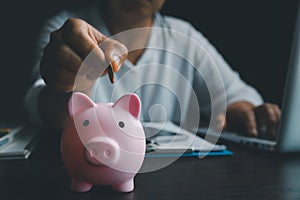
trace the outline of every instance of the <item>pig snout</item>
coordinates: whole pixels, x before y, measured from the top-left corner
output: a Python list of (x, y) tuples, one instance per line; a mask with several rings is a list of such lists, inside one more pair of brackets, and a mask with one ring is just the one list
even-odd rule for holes
[(119, 146), (115, 140), (109, 138), (103, 137), (96, 137), (92, 139), (91, 139), (85, 146), (84, 154), (87, 161), (91, 164), (98, 166), (104, 166), (102, 165), (110, 166), (115, 164), (118, 162), (120, 155), (120, 150)]

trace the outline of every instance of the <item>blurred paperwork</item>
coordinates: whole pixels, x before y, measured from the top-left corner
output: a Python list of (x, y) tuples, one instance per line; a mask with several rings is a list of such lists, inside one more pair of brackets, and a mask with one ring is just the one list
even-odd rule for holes
[(38, 129), (29, 126), (24, 124), (18, 124), (6, 122), (0, 122), (0, 160), (4, 160), (25, 159), (29, 158), (38, 140)]

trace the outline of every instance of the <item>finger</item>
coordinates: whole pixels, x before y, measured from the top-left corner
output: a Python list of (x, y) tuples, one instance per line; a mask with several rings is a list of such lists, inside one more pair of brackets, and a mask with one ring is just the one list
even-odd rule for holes
[(222, 131), (226, 126), (226, 120), (225, 115), (226, 114), (222, 113), (218, 115), (215, 120), (215, 125), (214, 125), (216, 130)]
[[(65, 92), (73, 90), (73, 91), (78, 90), (76, 91), (84, 90), (88, 88), (92, 85), (92, 80), (88, 80), (86, 73), (80, 73), (79, 66), (81, 66), (81, 58), (75, 53), (66, 45), (60, 43), (56, 41), (57, 42), (51, 42), (45, 49), (41, 64), (41, 75), (44, 80), (48, 86), (54, 90), (58, 91)], [(62, 87), (59, 87), (61, 83)], [(77, 74), (77, 70), (79, 71)]]
[(253, 137), (257, 137), (258, 134), (257, 129), (255, 114), (252, 110), (250, 110), (246, 112), (243, 115), (243, 122), (245, 125), (246, 131), (248, 135)]
[(98, 45), (102, 41), (107, 38), (90, 25), (83, 21), (78, 19), (69, 19), (64, 25), (62, 29), (62, 37), (65, 42), (75, 51), (84, 62), (81, 67), (79, 73), (86, 74), (90, 72), (95, 68), (101, 68), (98, 70), (104, 72), (105, 68), (106, 59), (103, 52)]
[(79, 19), (78, 19), (71, 18), (66, 21), (61, 30), (62, 39), (76, 52), (77, 52), (79, 56), (83, 59), (94, 49), (99, 46), (97, 45), (102, 42), (106, 37), (95, 29), (90, 25), (84, 21)]
[[(105, 58), (101, 60), (98, 59), (98, 55), (97, 51), (99, 50), (95, 49), (90, 52), (90, 53), (86, 58), (83, 63), (83, 68), (89, 68), (90, 70), (87, 74), (89, 78), (93, 80), (105, 74), (106, 70), (109, 65)], [(104, 53), (102, 52), (103, 53), (103, 57), (105, 57)], [(89, 66), (92, 66), (90, 69)], [(86, 71), (85, 69), (84, 71)]]
[[(88, 72), (90, 78), (94, 79), (102, 75), (110, 64), (115, 72), (119, 71), (120, 68), (125, 60), (127, 56), (127, 48), (123, 45), (115, 40), (109, 39), (105, 36), (96, 30), (95, 28), (81, 20), (77, 19), (69, 19), (65, 24), (62, 29), (63, 37), (67, 42), (82, 59), (85, 59), (84, 66), (89, 70), (83, 70)], [(100, 49), (98, 44), (101, 44)], [(93, 66), (90, 69), (89, 66)]]
[[(110, 65), (112, 67), (112, 71), (116, 72), (119, 71), (127, 56), (127, 49), (125, 46), (115, 40), (107, 39), (105, 41), (101, 42), (100, 47), (104, 53), (106, 58), (106, 62), (101, 63), (100, 67), (98, 63), (92, 65), (98, 65), (97, 67), (93, 67), (93, 70), (87, 75), (92, 79), (96, 78), (107, 73), (107, 70)], [(91, 53), (89, 56), (92, 55)]]
[(279, 123), (281, 112), (278, 106), (274, 104), (268, 103), (267, 103), (254, 109), (258, 120), (259, 127), (261, 127), (257, 129), (261, 130), (259, 134), (262, 137), (270, 139), (271, 138), (275, 138), (278, 131)]
[(72, 71), (68, 68), (63, 68), (65, 67), (52, 63), (54, 62), (47, 62), (49, 59), (49, 57), (44, 57), (44, 59), (42, 59), (41, 66), (41, 75), (44, 80), (49, 87), (53, 87), (54, 90), (59, 88), (60, 87), (55, 87), (60, 84), (64, 85), (68, 85), (69, 87), (73, 87), (75, 81), (78, 83), (85, 81), (86, 77), (84, 80), (82, 75), (78, 75), (76, 72)]
[[(82, 24), (87, 24), (81, 20), (79, 24), (75, 22), (79, 20), (68, 20), (62, 28), (51, 33), (51, 37), (50, 42), (48, 48), (44, 48), (47, 50), (45, 55), (52, 56), (51, 62), (57, 61), (54, 64), (69, 68), (70, 70), (78, 73), (79, 74), (87, 74), (92, 71), (95, 66), (105, 62), (105, 59), (102, 51), (98, 49), (85, 50), (82, 47), (83, 44), (84, 46), (94, 42), (90, 41), (85, 43), (84, 39), (80, 37), (84, 34), (87, 35), (89, 34), (85, 34), (88, 30), (81, 30), (82, 34), (76, 29), (81, 28)], [(77, 53), (82, 51), (86, 51), (86, 53), (79, 54)], [(89, 36), (84, 37), (93, 41)], [(94, 46), (97, 46), (97, 42), (95, 39)], [(82, 45), (78, 45), (79, 43), (83, 43)], [(103, 59), (100, 59), (102, 55)], [(76, 41), (74, 45), (74, 40)], [(87, 56), (84, 55), (87, 54)]]
[(267, 132), (266, 130), (267, 137), (271, 138), (275, 137), (277, 128), (277, 121), (278, 123), (277, 117), (273, 110), (272, 109), (268, 109), (270, 110), (267, 110), (266, 114), (265, 118), (266, 116), (266, 122)]
[(263, 106), (259, 106), (254, 109), (254, 112), (256, 116), (256, 120), (258, 133), (259, 137), (264, 138), (268, 137), (267, 136), (267, 128), (268, 128), (267, 126), (265, 112), (265, 107)]
[(269, 128), (268, 124), (265, 119), (265, 117), (264, 117), (260, 115), (261, 116), (256, 116), (257, 120), (257, 124), (258, 136), (262, 138), (266, 138), (268, 137), (268, 133), (267, 132)]
[(267, 110), (266, 111), (265, 118), (267, 130), (266, 133), (268, 138), (275, 138), (278, 131), (279, 123), (279, 117), (274, 107)]
[(63, 42), (61, 38), (58, 30), (51, 33), (51, 38), (49, 43), (44, 49), (41, 65), (41, 70), (48, 71), (47, 73), (49, 73), (49, 71), (53, 70), (59, 66), (75, 73), (77, 73), (82, 63), (82, 59), (78, 56), (78, 54), (71, 49), (67, 44)]
[(114, 72), (120, 71), (119, 70), (126, 59), (128, 54), (128, 50), (127, 49), (124, 45), (119, 42), (115, 40), (109, 39), (105, 39), (100, 45), (100, 47), (103, 51), (109, 66), (110, 63), (112, 67)]
[[(74, 73), (65, 69), (61, 68), (57, 67), (59, 68), (51, 69), (53, 70), (48, 73), (48, 79), (47, 83), (50, 85), (55, 85), (59, 84), (68, 85), (73, 88), (76, 76), (76, 73)], [(57, 84), (52, 84), (55, 83)]]
[(281, 115), (281, 111), (279, 107), (277, 106), (274, 107), (274, 112), (277, 118), (280, 120)]
[(71, 71), (75, 73), (77, 73), (82, 63), (82, 59), (67, 45), (61, 42), (56, 42), (54, 43), (50, 43), (50, 45), (45, 48), (45, 54), (50, 57), (48, 60), (51, 64), (56, 66), (58, 65)]

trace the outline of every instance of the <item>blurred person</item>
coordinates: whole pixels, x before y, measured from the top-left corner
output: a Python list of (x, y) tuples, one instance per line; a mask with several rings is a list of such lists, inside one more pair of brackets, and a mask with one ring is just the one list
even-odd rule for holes
[[(261, 137), (274, 138), (278, 127), (281, 111), (277, 105), (264, 102), (261, 96), (256, 90), (241, 79), (237, 72), (233, 71), (221, 55), (200, 32), (187, 22), (173, 17), (160, 15), (160, 11), (165, 0), (99, 0), (99, 2), (87, 8), (75, 11), (63, 11), (47, 21), (42, 29), (40, 37), (37, 42), (37, 65), (34, 69), (36, 81), (27, 93), (25, 101), (26, 108), (33, 123), (45, 125), (61, 130), (68, 116), (67, 106), (70, 95), (75, 91), (83, 92), (91, 97), (96, 102), (110, 102), (114, 86), (106, 76), (108, 68), (91, 66), (83, 73), (77, 73), (85, 58), (92, 52), (103, 65), (110, 63), (117, 80), (121, 79), (123, 75), (138, 66), (156, 63), (172, 67), (184, 76), (191, 84), (197, 96), (202, 116), (209, 116), (211, 109), (209, 94), (202, 79), (192, 67), (185, 67), (186, 63), (170, 56), (168, 52), (160, 51), (149, 48), (136, 49), (132, 51), (127, 51), (135, 46), (150, 46), (154, 43), (160, 43), (164, 46), (185, 49), (186, 57), (192, 60), (197, 60), (201, 69), (210, 74), (209, 81), (213, 82), (217, 90), (220, 83), (213, 71), (209, 71), (213, 68), (207, 54), (184, 41), (178, 41), (171, 32), (166, 31), (158, 32), (163, 37), (157, 38), (150, 28), (144, 29), (135, 37), (130, 38), (130, 42), (121, 39), (107, 39), (110, 37), (128, 30), (145, 27), (157, 27), (177, 31), (195, 40), (205, 48), (217, 66), (220, 72), (225, 89), (226, 97), (226, 112), (219, 115), (215, 120), (217, 128), (221, 129), (226, 128), (241, 131), (250, 136), (259, 137), (259, 129), (264, 129), (265, 133)], [(167, 120), (180, 121), (180, 117), (188, 112), (189, 100), (188, 89), (183, 89), (179, 86), (175, 86), (178, 92), (187, 92), (187, 99), (180, 106), (169, 92), (155, 86), (142, 86), (138, 92), (143, 105), (141, 121), (160, 121), (161, 113), (151, 116), (147, 112), (154, 105), (164, 105), (167, 113)], [(133, 76), (122, 85), (125, 90), (119, 89), (120, 95), (127, 92), (126, 87), (135, 83), (135, 79), (151, 76), (152, 80), (164, 81), (170, 84), (177, 82), (157, 67), (149, 68), (141, 72), (138, 77)], [(183, 107), (183, 113), (178, 114), (178, 106)], [(118, 51), (123, 53), (115, 55)], [(76, 85), (74, 83), (77, 76)]]

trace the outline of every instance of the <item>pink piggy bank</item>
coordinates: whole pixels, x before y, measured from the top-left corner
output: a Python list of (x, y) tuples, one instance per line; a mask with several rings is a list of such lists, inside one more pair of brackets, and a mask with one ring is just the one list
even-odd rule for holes
[(89, 191), (93, 185), (111, 185), (114, 190), (121, 192), (131, 192), (134, 188), (134, 177), (141, 167), (144, 159), (145, 151), (145, 136), (144, 131), (139, 119), (141, 104), (138, 96), (134, 94), (128, 94), (121, 97), (114, 103), (100, 103), (96, 104), (87, 96), (81, 93), (74, 93), (69, 100), (69, 107), (70, 119), (66, 124), (63, 131), (61, 139), (61, 153), (64, 164), (71, 177), (71, 190), (79, 192)]

